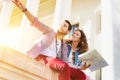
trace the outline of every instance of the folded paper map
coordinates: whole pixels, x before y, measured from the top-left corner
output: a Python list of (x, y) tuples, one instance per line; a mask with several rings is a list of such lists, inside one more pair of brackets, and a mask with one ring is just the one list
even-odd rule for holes
[(92, 65), (89, 67), (90, 71), (94, 71), (102, 68), (106, 66), (108, 66), (108, 64), (98, 51), (95, 49), (92, 50), (80, 55), (79, 58), (81, 60), (84, 62), (84, 61), (90, 64)]

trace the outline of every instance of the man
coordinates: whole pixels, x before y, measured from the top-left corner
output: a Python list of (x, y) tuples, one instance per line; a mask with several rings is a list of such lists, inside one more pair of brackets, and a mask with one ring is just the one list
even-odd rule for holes
[[(64, 45), (62, 39), (63, 41), (64, 36), (68, 34), (72, 27), (69, 21), (68, 20), (64, 20), (63, 24), (60, 25), (60, 28), (57, 33), (51, 28), (47, 26), (41, 22), (28, 11), (26, 7), (22, 5), (22, 3), (18, 0), (12, 0), (15, 5), (24, 12), (24, 13), (28, 19), (32, 24), (35, 27), (43, 33), (44, 37), (42, 40), (37, 43), (27, 52), (28, 56), (29, 56), (40, 62), (45, 64), (54, 70), (58, 72), (59, 72), (59, 80), (70, 80), (70, 68), (66, 62), (67, 62), (67, 50), (68, 50), (66, 45)], [(85, 74), (82, 75), (85, 76)], [(82, 74), (82, 71), (81, 72)]]

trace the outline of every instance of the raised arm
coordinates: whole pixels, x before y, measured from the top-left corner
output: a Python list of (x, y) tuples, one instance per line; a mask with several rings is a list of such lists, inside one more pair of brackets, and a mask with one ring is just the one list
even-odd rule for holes
[(45, 34), (49, 33), (51, 29), (51, 28), (47, 26), (38, 20), (38, 18), (37, 18), (31, 14), (23, 4), (18, 0), (12, 0), (13, 3), (20, 9), (21, 9), (21, 11), (25, 14), (28, 19), (32, 24), (32, 25), (41, 31)]
[(19, 0), (12, 0), (13, 3), (20, 9), (21, 9), (22, 13), (23, 11), (24, 13), (31, 23), (34, 22), (34, 17), (27, 9)]

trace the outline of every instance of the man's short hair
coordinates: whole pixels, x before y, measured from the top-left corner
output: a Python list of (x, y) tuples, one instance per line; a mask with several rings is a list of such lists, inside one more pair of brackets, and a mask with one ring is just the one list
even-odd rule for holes
[(69, 25), (68, 30), (71, 31), (72, 27), (72, 26), (69, 20), (65, 20), (65, 23), (66, 21)]

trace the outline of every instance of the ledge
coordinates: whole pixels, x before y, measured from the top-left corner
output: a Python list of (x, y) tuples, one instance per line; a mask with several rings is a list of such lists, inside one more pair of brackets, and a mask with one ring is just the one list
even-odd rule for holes
[[(7, 47), (9, 46), (0, 45), (0, 72), (1, 70), (0, 75), (0, 79), (3, 78), (15, 80), (57, 80), (58, 76), (58, 73), (57, 73), (52, 70), (47, 66), (43, 64), (31, 59), (31, 58), (26, 55), (21, 53), (21, 52), (18, 51), (13, 49), (14, 48)], [(11, 77), (9, 76), (10, 74), (11, 76)]]

